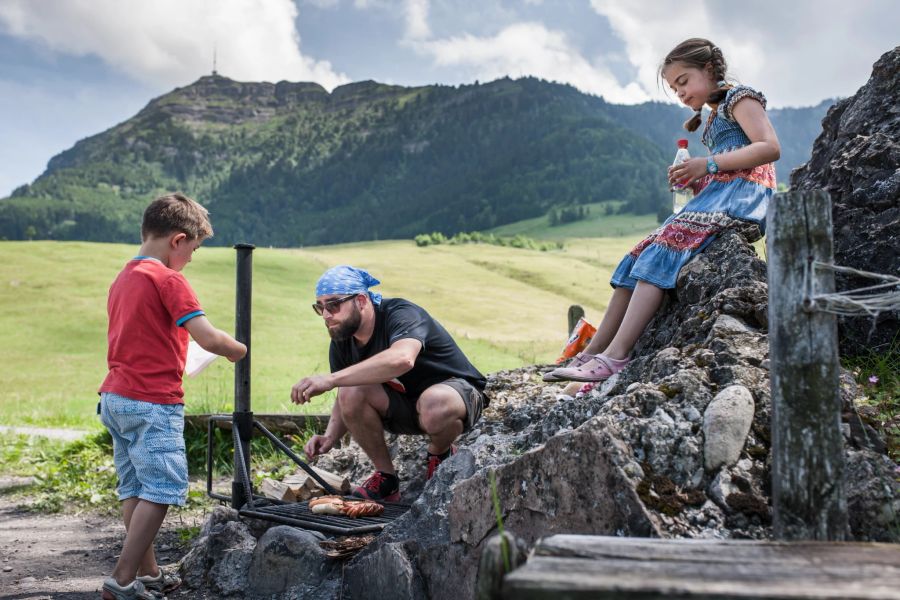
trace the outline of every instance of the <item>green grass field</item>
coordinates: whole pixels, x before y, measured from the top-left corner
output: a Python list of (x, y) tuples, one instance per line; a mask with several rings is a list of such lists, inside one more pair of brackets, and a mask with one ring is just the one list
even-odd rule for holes
[(591, 212), (584, 220), (551, 227), (547, 216), (543, 216), (516, 222), (491, 229), (489, 233), (501, 236), (514, 236), (518, 234), (537, 239), (552, 241), (567, 241), (577, 238), (605, 238), (640, 235), (649, 232), (658, 225), (655, 215), (614, 214), (610, 215), (605, 214), (607, 203), (617, 209), (619, 202), (585, 204)]
[[(569, 240), (565, 251), (541, 252), (485, 245), (416, 247), (412, 241), (391, 241), (330, 246), (296, 250), (261, 248), (254, 252), (252, 355), (252, 400), (254, 412), (292, 412), (301, 410), (289, 403), (289, 387), (304, 375), (327, 371), (328, 337), (319, 317), (310, 309), (317, 277), (330, 265), (348, 263), (368, 269), (384, 283), (376, 289), (387, 296), (402, 296), (420, 304), (445, 325), (477, 367), (485, 372), (554, 360), (566, 338), (566, 314), (569, 304), (582, 304), (591, 320), (598, 321), (610, 296), (609, 275), (621, 257), (650, 227), (636, 235), (617, 238)], [(100, 428), (95, 415), (96, 391), (106, 372), (106, 294), (110, 283), (125, 262), (136, 253), (136, 246), (88, 243), (0, 242), (0, 343), (4, 349), (4, 384), (0, 396), (0, 424)], [(184, 272), (193, 285), (212, 323), (227, 331), (234, 331), (234, 250), (223, 248), (201, 248)], [(196, 378), (185, 380), (186, 403), (189, 413), (231, 411), (234, 367), (221, 358)], [(303, 411), (326, 412), (333, 398), (325, 395)]]

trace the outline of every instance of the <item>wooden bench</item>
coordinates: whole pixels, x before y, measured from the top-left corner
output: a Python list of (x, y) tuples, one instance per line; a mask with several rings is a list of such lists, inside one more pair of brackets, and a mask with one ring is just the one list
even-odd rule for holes
[(586, 598), (599, 599), (650, 599), (665, 598), (766, 600), (771, 599), (900, 599), (900, 545), (875, 543), (829, 542), (772, 542), (768, 541), (659, 539), (572, 535), (555, 535), (539, 541), (527, 563), (503, 577), (501, 597), (509, 600)]

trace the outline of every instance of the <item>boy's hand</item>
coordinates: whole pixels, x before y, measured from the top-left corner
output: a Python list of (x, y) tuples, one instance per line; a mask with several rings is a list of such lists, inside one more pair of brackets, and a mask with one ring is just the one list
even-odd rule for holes
[(334, 444), (334, 440), (328, 436), (316, 434), (317, 435), (312, 436), (304, 447), (304, 451), (306, 454), (308, 459), (312, 460), (317, 456), (328, 452), (331, 450)]
[(319, 395), (332, 389), (335, 387), (328, 376), (316, 375), (304, 378), (292, 387), (291, 394), (291, 399), (294, 404), (302, 404), (310, 401), (312, 397)]
[(233, 341), (235, 345), (231, 353), (225, 357), (232, 363), (236, 362), (246, 356), (247, 350), (246, 345), (236, 340)]

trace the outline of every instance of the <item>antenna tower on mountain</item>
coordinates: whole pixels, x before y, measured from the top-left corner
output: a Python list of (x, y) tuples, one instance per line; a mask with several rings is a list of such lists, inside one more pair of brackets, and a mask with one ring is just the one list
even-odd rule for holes
[(212, 76), (217, 76), (217, 51), (216, 44), (214, 41), (213, 62)]

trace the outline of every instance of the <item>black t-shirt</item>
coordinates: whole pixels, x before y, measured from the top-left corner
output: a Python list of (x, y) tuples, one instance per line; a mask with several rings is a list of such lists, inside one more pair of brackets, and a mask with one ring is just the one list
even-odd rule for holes
[(397, 378), (404, 386), (408, 395), (417, 397), (430, 386), (453, 377), (464, 378), (482, 392), (486, 385), (486, 379), (469, 361), (446, 330), (422, 308), (404, 299), (398, 298), (384, 298), (380, 305), (375, 306), (375, 325), (372, 337), (364, 347), (358, 347), (353, 337), (340, 342), (332, 340), (329, 351), (330, 369), (334, 372), (360, 362), (388, 348), (397, 340), (409, 338), (419, 340), (422, 344), (422, 349), (416, 359), (412, 369)]

